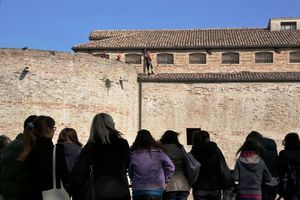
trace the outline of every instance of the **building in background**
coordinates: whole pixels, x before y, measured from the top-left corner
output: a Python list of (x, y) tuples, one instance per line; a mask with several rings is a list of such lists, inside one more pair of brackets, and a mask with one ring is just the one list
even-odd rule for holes
[(115, 59), (119, 56), (120, 60), (136, 67), (139, 72), (145, 72), (144, 67), (144, 55), (146, 51), (150, 51), (153, 65), (156, 73), (182, 73), (225, 72), (250, 71), (260, 72), (263, 71), (293, 71), (298, 70), (300, 63), (300, 18), (274, 18), (270, 19), (267, 28), (235, 28), (213, 29), (166, 30), (96, 30), (91, 32), (88, 43), (76, 45), (72, 48), (76, 52), (82, 52), (91, 54), (97, 56)]

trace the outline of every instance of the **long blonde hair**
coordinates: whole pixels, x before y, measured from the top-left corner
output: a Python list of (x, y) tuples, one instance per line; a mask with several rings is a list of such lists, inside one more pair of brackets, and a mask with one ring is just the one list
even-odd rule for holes
[(103, 144), (110, 144), (111, 142), (109, 137), (111, 134), (115, 134), (119, 137), (121, 137), (121, 133), (117, 130), (115, 128), (115, 124), (112, 117), (109, 114), (105, 113), (99, 113), (94, 116), (91, 126), (89, 140), (87, 141), (94, 142), (100, 142)]

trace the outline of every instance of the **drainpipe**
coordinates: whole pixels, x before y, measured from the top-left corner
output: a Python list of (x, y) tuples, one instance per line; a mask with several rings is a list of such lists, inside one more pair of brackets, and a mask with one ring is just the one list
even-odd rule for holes
[(140, 77), (139, 82), (139, 90), (138, 94), (139, 92), (138, 97), (139, 98), (138, 101), (139, 101), (138, 104), (139, 109), (138, 113), (139, 111), (138, 116), (139, 114), (138, 118), (139, 122), (138, 121), (138, 126), (139, 130), (141, 130), (142, 124), (142, 81)]
[(146, 49), (144, 49), (142, 53), (143, 57), (143, 74), (147, 73), (146, 72), (146, 66), (145, 57)]

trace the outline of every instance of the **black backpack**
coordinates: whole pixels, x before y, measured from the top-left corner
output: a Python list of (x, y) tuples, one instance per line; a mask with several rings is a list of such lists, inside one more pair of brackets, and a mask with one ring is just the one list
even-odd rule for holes
[(294, 195), (297, 190), (297, 182), (296, 169), (294, 165), (289, 162), (287, 162), (287, 170), (284, 174), (284, 175), (280, 177), (279, 182), (279, 192), (280, 197), (288, 197)]

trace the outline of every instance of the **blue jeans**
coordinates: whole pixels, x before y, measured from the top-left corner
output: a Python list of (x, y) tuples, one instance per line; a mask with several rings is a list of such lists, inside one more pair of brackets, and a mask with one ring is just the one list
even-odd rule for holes
[(171, 192), (165, 192), (164, 196), (165, 198), (163, 199), (168, 200), (187, 200), (188, 194), (189, 196), (189, 192), (187, 191), (173, 191)]

